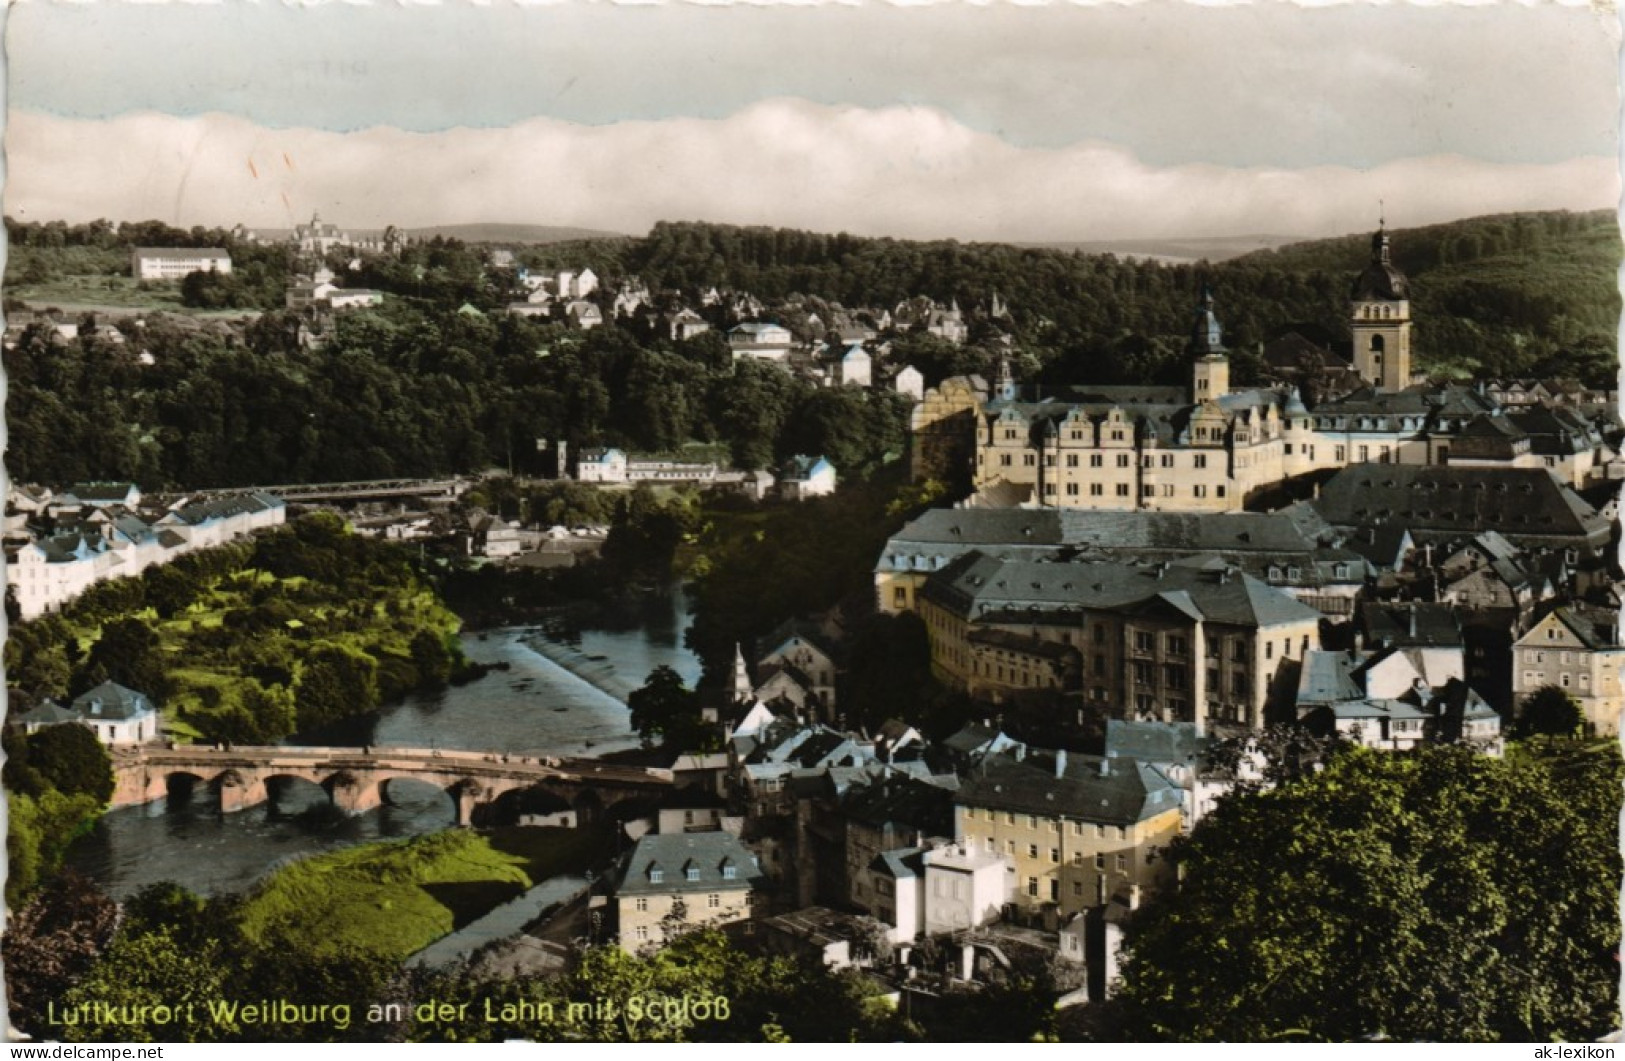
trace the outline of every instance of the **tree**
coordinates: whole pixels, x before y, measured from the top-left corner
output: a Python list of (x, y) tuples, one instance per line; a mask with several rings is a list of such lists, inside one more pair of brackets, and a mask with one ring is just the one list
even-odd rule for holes
[(1548, 735), (1566, 737), (1576, 736), (1585, 724), (1583, 711), (1575, 699), (1559, 686), (1547, 685), (1536, 690), (1523, 700), (1516, 720), (1515, 733), (1520, 736)]
[(680, 675), (671, 666), (661, 665), (650, 673), (645, 685), (629, 694), (627, 702), (631, 712), (631, 723), (647, 745), (652, 745), (657, 738), (671, 745), (678, 745), (701, 730), (701, 713), (697, 694), (685, 686)]
[(0, 944), (0, 952), (7, 974), (7, 994), (12, 1022), (20, 1029), (38, 1036), (52, 1033), (45, 1022), (47, 1002), (58, 1001), (69, 988), (80, 979), (112, 940), (118, 919), (118, 906), (83, 876), (66, 872), (46, 891), (13, 917)]
[(1168, 852), (1183, 881), (1177, 891), (1152, 898), (1130, 924), (1121, 996), (1127, 1037), (1186, 1040), (1267, 1040), (1295, 1036), (1341, 1040), (1374, 1037), (1454, 1041), (1592, 1039), (1617, 1025), (1619, 852), (1614, 827), (1622, 768), (1616, 748), (1520, 752), (1500, 761), (1458, 746), (1432, 746), (1401, 755), (1358, 747), (1336, 757), (1318, 773), (1282, 787), (1228, 798)]
[(69, 796), (88, 795), (100, 805), (110, 801), (115, 784), (111, 761), (106, 748), (88, 727), (72, 723), (48, 726), (27, 738), (27, 755), (29, 764), (55, 789)]

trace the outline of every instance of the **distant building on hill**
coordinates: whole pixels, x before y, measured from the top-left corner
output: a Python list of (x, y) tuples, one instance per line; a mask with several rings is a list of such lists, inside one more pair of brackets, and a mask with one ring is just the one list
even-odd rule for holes
[(179, 280), (194, 272), (215, 272), (223, 275), (232, 273), (232, 262), (228, 252), (220, 248), (137, 248), (132, 251), (132, 276), (139, 281), (162, 280)]

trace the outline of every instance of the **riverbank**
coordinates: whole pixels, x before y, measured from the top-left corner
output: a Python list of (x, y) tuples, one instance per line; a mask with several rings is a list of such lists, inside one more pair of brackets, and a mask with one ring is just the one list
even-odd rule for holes
[(242, 928), (249, 939), (279, 938), (315, 953), (361, 952), (402, 960), (559, 877), (579, 878), (609, 857), (610, 838), (584, 830), (515, 827), (489, 831), (448, 830), (410, 840), (368, 844), (305, 859), (272, 873), (246, 900), (242, 914)]

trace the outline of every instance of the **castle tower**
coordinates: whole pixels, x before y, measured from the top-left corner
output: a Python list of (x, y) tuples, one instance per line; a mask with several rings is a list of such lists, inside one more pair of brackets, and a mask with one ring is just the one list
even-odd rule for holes
[(1222, 329), (1213, 311), (1213, 293), (1209, 286), (1204, 285), (1201, 299), (1187, 346), (1187, 352), (1194, 360), (1193, 373), (1192, 402), (1197, 403), (1217, 399), (1229, 393), (1230, 385), (1228, 355), (1222, 341)]
[(1001, 357), (999, 362), (997, 382), (995, 392), (997, 400), (1004, 401), (1015, 401), (1017, 397), (1017, 390), (1008, 357)]
[(1371, 240), (1371, 261), (1355, 280), (1350, 294), (1350, 312), (1354, 367), (1363, 380), (1383, 391), (1398, 391), (1409, 385), (1411, 376), (1411, 319), (1407, 278), (1392, 264), (1389, 238), (1384, 228), (1380, 227)]

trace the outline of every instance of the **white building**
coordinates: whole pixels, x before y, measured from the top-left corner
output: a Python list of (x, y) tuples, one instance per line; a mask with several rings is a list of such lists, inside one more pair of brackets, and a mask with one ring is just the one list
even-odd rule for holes
[(158, 712), (146, 695), (109, 681), (103, 683), (75, 699), (69, 708), (63, 708), (49, 700), (19, 718), (26, 732), (32, 734), (50, 725), (76, 723), (89, 727), (103, 744), (114, 745), (141, 743), (157, 739), (159, 724)]
[(607, 449), (586, 449), (581, 452), (577, 473), (577, 480), (584, 483), (626, 483), (628, 478), (626, 453), (613, 447)]
[(220, 248), (137, 248), (132, 251), (132, 276), (138, 280), (179, 280), (194, 272), (215, 272), (229, 275), (232, 271), (232, 263), (228, 252)]
[(795, 501), (834, 494), (836, 486), (836, 472), (832, 465), (822, 456), (814, 458), (798, 455), (791, 459), (780, 473), (779, 488), (782, 498)]

